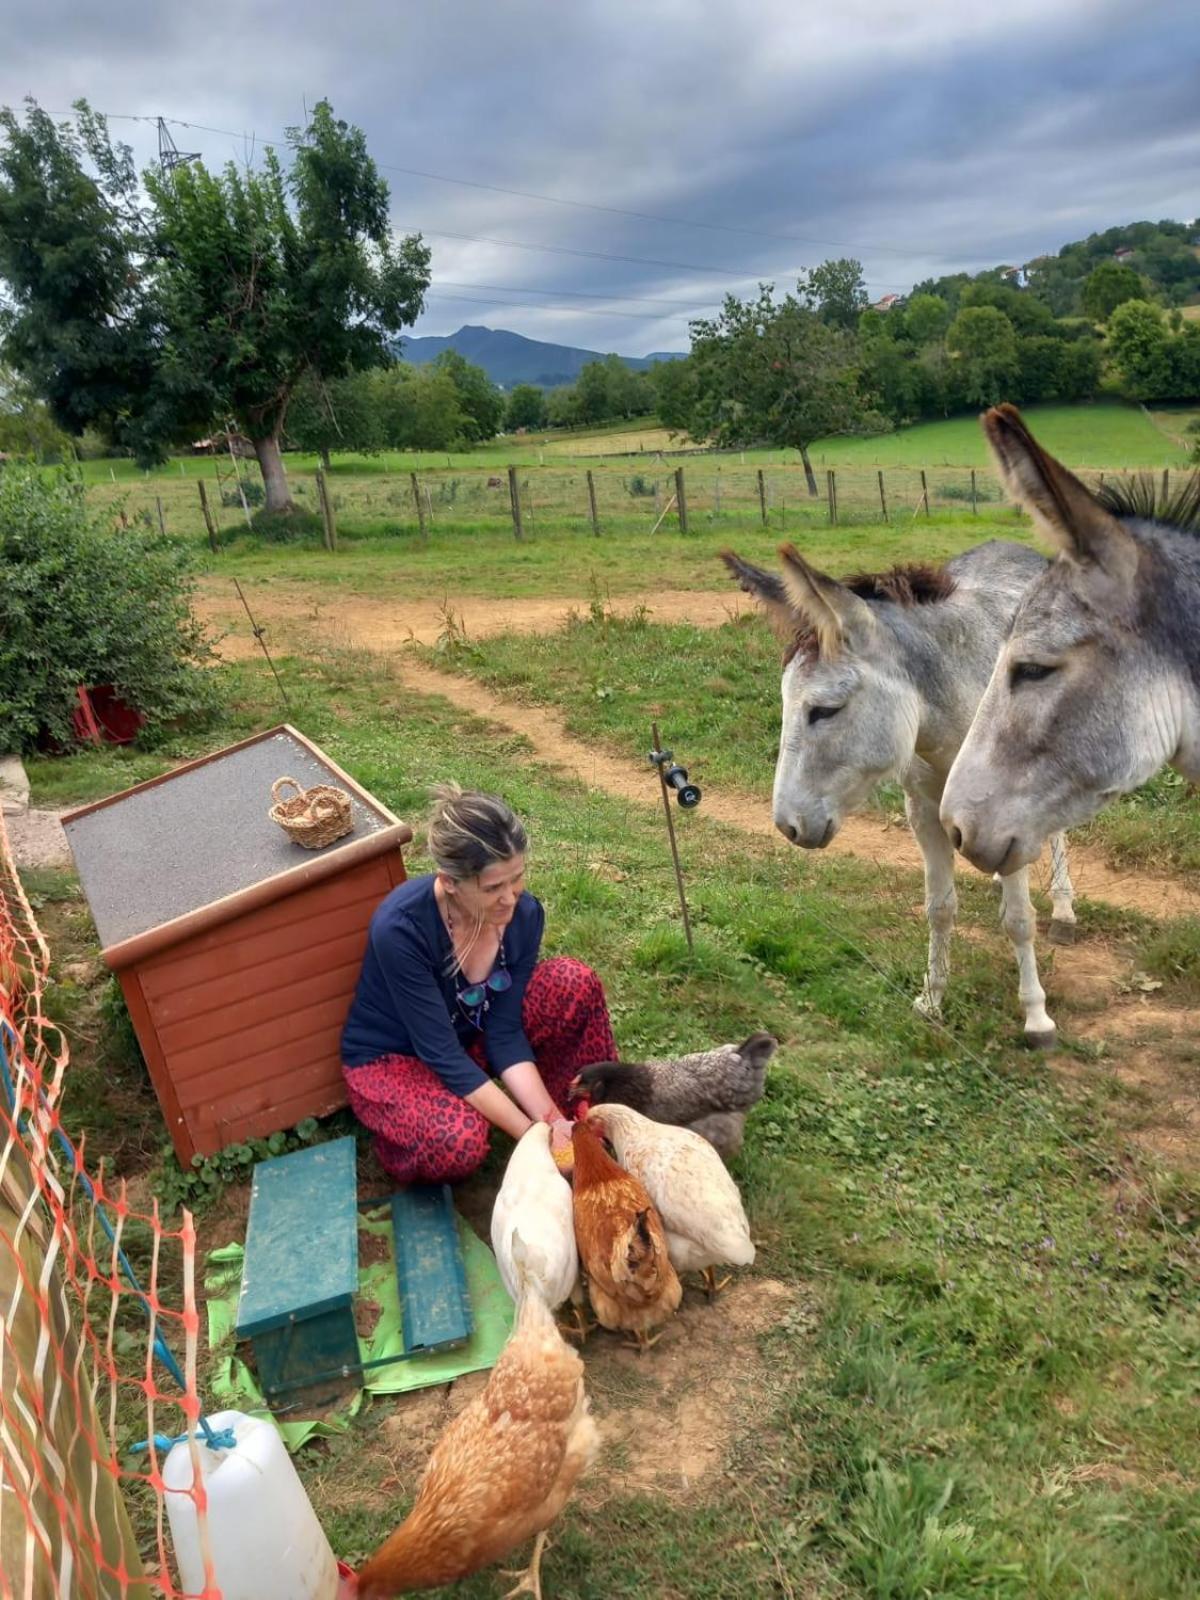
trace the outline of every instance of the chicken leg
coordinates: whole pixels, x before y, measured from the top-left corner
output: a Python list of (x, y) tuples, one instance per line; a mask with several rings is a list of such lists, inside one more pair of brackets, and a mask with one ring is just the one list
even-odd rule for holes
[(530, 1594), (534, 1600), (543, 1600), (540, 1577), (540, 1565), (543, 1554), (548, 1542), (548, 1532), (544, 1530), (536, 1536), (531, 1560), (528, 1567), (519, 1573), (507, 1572), (507, 1575), (518, 1576), (519, 1582), (503, 1596), (503, 1600), (513, 1600), (517, 1595)]

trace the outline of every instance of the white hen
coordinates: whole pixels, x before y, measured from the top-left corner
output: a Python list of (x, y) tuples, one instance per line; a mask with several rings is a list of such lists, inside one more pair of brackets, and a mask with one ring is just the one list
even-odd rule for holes
[(553, 1311), (574, 1294), (578, 1284), (579, 1266), (575, 1237), (571, 1187), (553, 1159), (550, 1147), (551, 1129), (544, 1123), (534, 1123), (516, 1144), (494, 1203), (491, 1224), (491, 1241), (501, 1276), (514, 1302), (519, 1303), (523, 1294), (533, 1292)]
[(659, 1212), (665, 1230), (670, 1258), (677, 1271), (702, 1271), (711, 1295), (718, 1290), (713, 1269), (719, 1265), (746, 1266), (753, 1263), (756, 1254), (739, 1191), (717, 1151), (705, 1138), (691, 1130), (660, 1123), (625, 1105), (608, 1102), (591, 1108), (586, 1120), (609, 1140), (621, 1165), (642, 1182)]

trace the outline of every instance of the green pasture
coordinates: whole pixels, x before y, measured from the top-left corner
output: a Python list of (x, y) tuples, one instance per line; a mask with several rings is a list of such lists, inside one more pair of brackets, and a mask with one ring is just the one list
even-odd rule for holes
[[(1200, 1504), (1200, 1319), (1197, 1315), (1195, 1233), (1200, 1195), (1135, 1153), (1126, 1140), (1148, 1108), (1076, 1034), (1092, 1002), (1063, 1003), (1063, 1067), (1021, 1050), (1012, 970), (988, 884), (968, 882), (946, 1031), (929, 1030), (910, 1010), (924, 955), (920, 886), (915, 874), (789, 852), (689, 813), (678, 824), (696, 934), (694, 955), (683, 942), (660, 815), (579, 789), (535, 764), (522, 738), (402, 689), (378, 660), (348, 652), (282, 662), (291, 719), (401, 816), (419, 822), (432, 781), (451, 778), (504, 792), (531, 825), (531, 886), (548, 908), (548, 949), (580, 955), (603, 974), (623, 1054), (692, 1049), (768, 1027), (782, 1042), (736, 1169), (760, 1248), (752, 1277), (775, 1281), (775, 1312), (754, 1339), (758, 1365), (724, 1404), (720, 1463), (681, 1497), (628, 1488), (625, 1474), (638, 1440), (605, 1454), (561, 1522), (544, 1568), (548, 1593), (565, 1600), (721, 1600), (775, 1594), (826, 1600), (985, 1596), (1018, 1600), (1182, 1600), (1195, 1594)], [(165, 1132), (145, 1082), (105, 1065), (112, 1029), (76, 963), (96, 953), (85, 910), (70, 878), (32, 887), (56, 957), (50, 1004), (75, 1037), (63, 1115), (72, 1131), (88, 1126), (91, 1160), (111, 1154), (118, 1174), (146, 1184)], [(710, 715), (735, 699), (759, 726), (741, 752), (751, 766), (763, 760), (772, 683), (748, 692), (765, 644), (747, 623), (712, 634), (713, 656), (691, 663), (682, 684), (648, 674), (711, 636), (677, 636), (660, 656), (653, 628), (618, 630), (600, 618), (550, 642), (577, 662), (592, 628), (608, 629), (610, 698), (591, 696), (602, 720), (633, 700), (632, 682), (663, 697), (674, 733), (694, 683)], [(413, 1489), (389, 1406), (373, 1405), (343, 1439), (306, 1449), (298, 1466), (338, 1553), (355, 1559), (402, 1517)], [(282, 711), (271, 677), (258, 666), (222, 669), (227, 709), (223, 724), (143, 755), (83, 754), (66, 763), (34, 763), (35, 803), (94, 794), (277, 721)], [(584, 1353), (600, 1413), (636, 1403), (658, 1429), (656, 1351), (631, 1370), (599, 1334)], [(1125, 919), (1091, 919), (1081, 929), (1132, 971), (1147, 931)], [(490, 1571), (453, 1590), (471, 1600), (500, 1595), (507, 1581)], [(499, 1153), (463, 1203), (483, 1207), (499, 1172)], [(710, 780), (737, 763), (712, 740)], [(714, 1374), (696, 1371), (697, 1397)]]

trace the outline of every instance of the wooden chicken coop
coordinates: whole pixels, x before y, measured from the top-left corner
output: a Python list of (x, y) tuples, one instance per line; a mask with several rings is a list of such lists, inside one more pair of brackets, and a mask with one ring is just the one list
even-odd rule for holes
[[(293, 727), (283, 725), (67, 815), (62, 820), (108, 964), (120, 982), (180, 1162), (335, 1110), (345, 1103), (338, 1042), (358, 976), (371, 914), (385, 895), (405, 878), (401, 849), (413, 832)], [(317, 850), (302, 848), (268, 817), (273, 781), (287, 774), (304, 787), (331, 783), (350, 793), (353, 827), (347, 835)]]

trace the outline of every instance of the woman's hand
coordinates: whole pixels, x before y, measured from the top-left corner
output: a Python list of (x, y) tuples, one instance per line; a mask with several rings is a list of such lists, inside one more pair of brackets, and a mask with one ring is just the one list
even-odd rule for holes
[(549, 1122), (551, 1137), (550, 1145), (552, 1154), (557, 1154), (571, 1145), (572, 1122), (560, 1115)]

